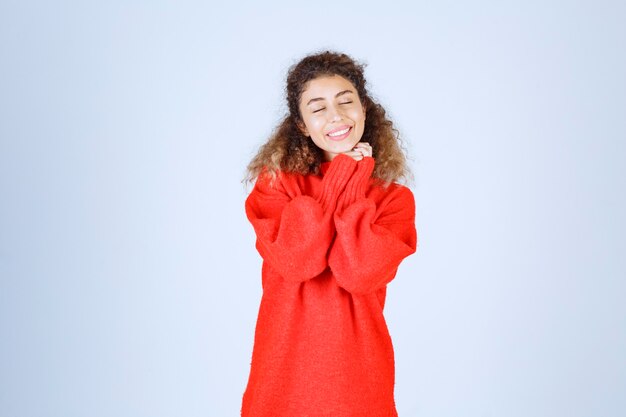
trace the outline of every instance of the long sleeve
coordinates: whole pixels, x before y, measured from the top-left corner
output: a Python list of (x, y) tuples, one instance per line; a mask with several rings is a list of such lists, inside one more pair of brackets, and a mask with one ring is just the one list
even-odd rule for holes
[(316, 197), (302, 194), (292, 176), (279, 172), (279, 178), (274, 185), (270, 185), (266, 175), (260, 175), (245, 203), (246, 214), (254, 229), (257, 237), (256, 247), (261, 257), (273, 267), (284, 279), (299, 282), (315, 277), (324, 271), (328, 265), (327, 257), (329, 248), (335, 234), (335, 230), (332, 218), (338, 200), (356, 166), (356, 161), (344, 155), (334, 158), (322, 180), (319, 194)]
[(416, 251), (418, 240), (415, 225), (415, 204), (413, 195), (409, 188), (401, 186), (397, 188), (377, 206), (374, 201), (366, 196), (369, 180), (374, 167), (375, 160), (370, 156), (358, 162), (357, 167), (340, 198), (334, 217), (334, 222), (337, 234), (329, 253), (328, 263), (339, 285), (348, 291), (358, 295), (375, 291), (385, 286), (393, 279), (402, 260)]

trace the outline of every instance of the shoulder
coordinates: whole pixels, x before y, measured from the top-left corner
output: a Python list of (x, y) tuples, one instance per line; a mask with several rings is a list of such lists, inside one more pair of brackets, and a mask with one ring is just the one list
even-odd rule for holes
[(386, 200), (410, 200), (414, 201), (414, 194), (410, 188), (402, 184), (396, 182), (392, 182), (388, 184), (374, 183), (374, 185), (371, 189), (372, 193), (376, 194), (380, 198)]
[(279, 170), (272, 172), (264, 168), (257, 178), (251, 194), (261, 194), (265, 196), (285, 197), (292, 198), (307, 192), (304, 192), (310, 188), (310, 183), (319, 180), (319, 177), (312, 174), (304, 175), (303, 174)]
[(414, 195), (411, 189), (404, 185), (393, 182), (386, 187), (379, 185), (370, 188), (367, 197), (373, 201), (380, 216), (398, 216), (402, 218), (414, 218), (416, 208)]
[(415, 212), (415, 200), (414, 195), (410, 188), (406, 186), (401, 184), (393, 183), (393, 189), (391, 193), (394, 204), (403, 208), (409, 211)]

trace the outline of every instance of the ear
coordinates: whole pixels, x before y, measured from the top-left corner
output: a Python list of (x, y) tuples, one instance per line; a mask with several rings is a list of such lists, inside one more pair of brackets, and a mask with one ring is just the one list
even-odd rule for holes
[(303, 134), (304, 135), (308, 137), (309, 135), (308, 130), (307, 130), (305, 125), (300, 121), (296, 122), (296, 124), (299, 129)]
[(361, 106), (363, 107), (364, 120), (366, 119), (367, 115), (366, 107), (365, 105)]

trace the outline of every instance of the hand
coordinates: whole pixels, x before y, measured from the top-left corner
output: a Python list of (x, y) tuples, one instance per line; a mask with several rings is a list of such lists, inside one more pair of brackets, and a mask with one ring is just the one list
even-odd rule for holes
[(366, 156), (372, 157), (372, 147), (366, 142), (358, 142), (355, 146), (351, 151), (343, 152), (347, 155), (358, 161), (362, 160)]

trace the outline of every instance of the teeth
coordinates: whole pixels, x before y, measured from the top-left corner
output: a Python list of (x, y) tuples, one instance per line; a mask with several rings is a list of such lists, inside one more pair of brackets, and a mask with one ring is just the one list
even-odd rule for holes
[(350, 128), (346, 128), (346, 129), (333, 133), (327, 134), (330, 136), (334, 136), (332, 137), (339, 136), (340, 136), (348, 132)]

